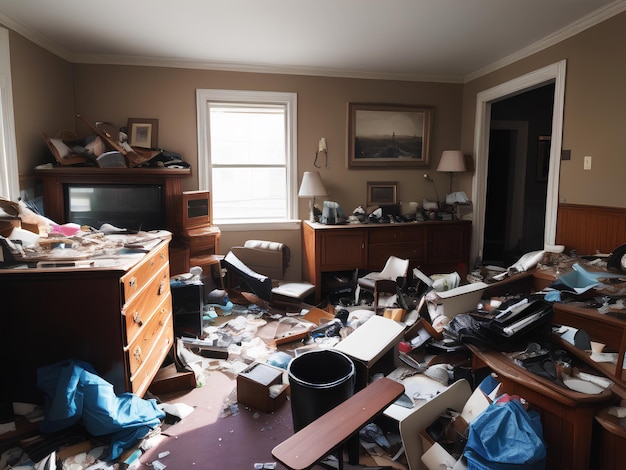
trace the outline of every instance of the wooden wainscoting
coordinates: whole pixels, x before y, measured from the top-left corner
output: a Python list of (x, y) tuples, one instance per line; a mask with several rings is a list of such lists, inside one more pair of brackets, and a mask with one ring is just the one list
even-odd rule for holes
[(556, 234), (556, 244), (565, 245), (566, 253), (574, 248), (579, 255), (595, 254), (597, 252), (610, 253), (617, 247), (626, 243), (626, 208), (617, 208), (602, 206), (581, 205), (573, 204), (559, 204)]

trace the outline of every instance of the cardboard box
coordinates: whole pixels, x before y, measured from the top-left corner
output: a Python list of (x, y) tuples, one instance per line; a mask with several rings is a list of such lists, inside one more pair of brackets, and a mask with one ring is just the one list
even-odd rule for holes
[(451, 319), (456, 315), (462, 313), (466, 313), (475, 310), (478, 303), (481, 299), (482, 293), (489, 286), (483, 282), (476, 282), (457, 287), (446, 291), (429, 293), (428, 298), (428, 309), (432, 319), (442, 314)]
[[(461, 459), (457, 459), (453, 456), (439, 443), (434, 441), (424, 428), (418, 433), (422, 442), (423, 453), (421, 458), (422, 462), (429, 470), (440, 469), (443, 464), (446, 468), (461, 469), (466, 469), (467, 467)], [(464, 405), (458, 416), (452, 423), (450, 431), (446, 434), (446, 438), (453, 439), (464, 435), (470, 423), (488, 407), (491, 403), (491, 399), (478, 387), (474, 391)], [(445, 413), (446, 409), (442, 409), (440, 413)]]
[[(254, 363), (239, 373), (237, 377), (237, 399), (239, 403), (250, 407), (262, 412), (269, 413), (274, 411), (280, 407), (286, 400), (287, 393), (289, 386), (283, 380), (283, 370), (279, 368), (262, 363)], [(280, 388), (279, 392), (272, 397), (270, 387), (275, 385)]]

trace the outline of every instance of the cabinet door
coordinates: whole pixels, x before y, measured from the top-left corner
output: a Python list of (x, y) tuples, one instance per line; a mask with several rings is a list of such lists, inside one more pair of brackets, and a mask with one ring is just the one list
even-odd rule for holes
[(321, 259), (320, 266), (323, 271), (346, 270), (365, 267), (367, 262), (367, 234), (366, 230), (350, 229), (336, 230), (325, 232), (320, 234), (320, 249)]
[(452, 263), (467, 263), (469, 254), (468, 250), (469, 224), (441, 224), (434, 224), (428, 227), (428, 265), (434, 265)]

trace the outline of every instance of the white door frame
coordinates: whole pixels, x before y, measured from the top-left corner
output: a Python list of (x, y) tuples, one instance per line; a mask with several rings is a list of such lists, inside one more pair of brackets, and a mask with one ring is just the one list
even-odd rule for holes
[(475, 170), (472, 186), (472, 199), (474, 203), (472, 235), (471, 260), (482, 259), (483, 253), (489, 143), (489, 137), (491, 121), (491, 103), (510, 97), (541, 86), (547, 83), (555, 82), (550, 158), (547, 193), (544, 238), (544, 244), (555, 244), (558, 201), (560, 159), (562, 144), (563, 118), (566, 68), (566, 60), (542, 68), (479, 93), (477, 97), (475, 131), (474, 142)]

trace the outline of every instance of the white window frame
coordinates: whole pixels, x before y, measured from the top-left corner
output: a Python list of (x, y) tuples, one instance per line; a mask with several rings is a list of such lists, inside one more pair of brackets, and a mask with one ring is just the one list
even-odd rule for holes
[(287, 116), (287, 160), (286, 164), (287, 174), (287, 211), (288, 215), (287, 219), (273, 220), (237, 222), (213, 220), (224, 231), (299, 229), (297, 187), (297, 93), (209, 89), (196, 89), (198, 149), (198, 182), (200, 190), (211, 190), (211, 160), (210, 147), (209, 104), (213, 102), (267, 104), (280, 104), (285, 106)]
[(19, 196), (19, 180), (13, 105), (9, 38), (9, 33), (7, 29), (0, 28), (0, 196), (16, 201)]

